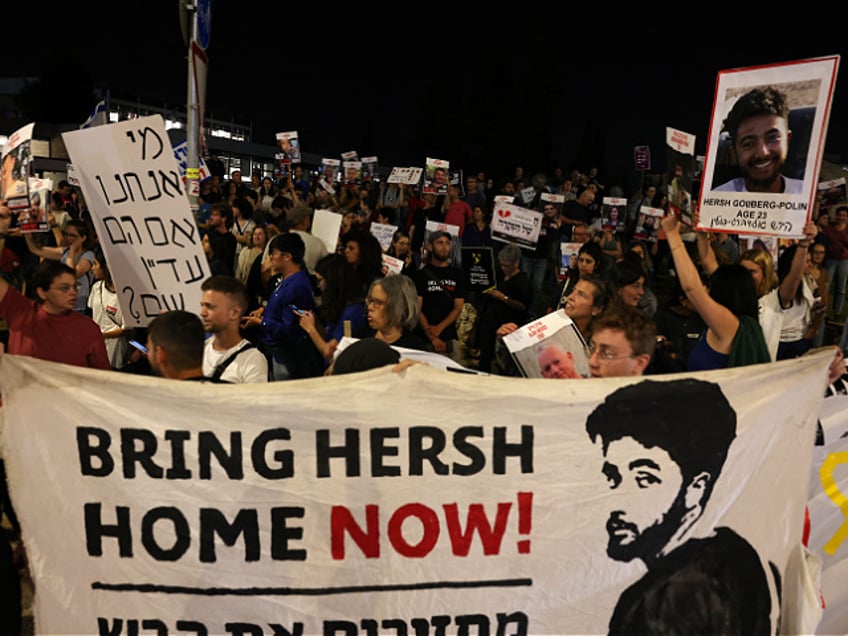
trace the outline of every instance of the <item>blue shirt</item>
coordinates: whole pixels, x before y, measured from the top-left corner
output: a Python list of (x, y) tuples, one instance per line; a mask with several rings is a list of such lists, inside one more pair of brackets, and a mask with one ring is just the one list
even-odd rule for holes
[(284, 347), (286, 343), (304, 339), (308, 337), (305, 331), (299, 326), (299, 317), (294, 311), (294, 307), (303, 310), (315, 310), (315, 301), (311, 281), (307, 273), (303, 269), (283, 279), (278, 285), (270, 297), (262, 317), (261, 328), (261, 343), (269, 348)]

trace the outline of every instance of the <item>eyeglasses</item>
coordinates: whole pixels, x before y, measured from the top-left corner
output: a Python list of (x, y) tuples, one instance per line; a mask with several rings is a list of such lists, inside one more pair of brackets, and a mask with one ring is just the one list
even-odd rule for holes
[(590, 357), (597, 353), (598, 360), (605, 361), (610, 361), (635, 357), (631, 354), (621, 354), (623, 355), (616, 354), (614, 350), (608, 348), (604, 345), (597, 346), (596, 344), (590, 341), (588, 344), (588, 349)]
[(372, 297), (368, 297), (365, 301), (367, 307), (372, 305), (378, 308), (384, 307), (386, 305), (386, 301), (378, 299)]
[(77, 290), (81, 287), (79, 283), (72, 284), (65, 284), (59, 285), (50, 288), (55, 289), (63, 293), (67, 293), (73, 290)]

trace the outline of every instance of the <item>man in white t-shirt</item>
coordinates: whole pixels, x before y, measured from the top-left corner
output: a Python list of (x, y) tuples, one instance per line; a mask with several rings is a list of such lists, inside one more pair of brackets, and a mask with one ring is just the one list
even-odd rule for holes
[(248, 297), (245, 285), (235, 277), (226, 275), (213, 275), (205, 280), (201, 285), (202, 294), (200, 315), (205, 330), (212, 335), (205, 341), (203, 361), (203, 374), (208, 377), (222, 380), (232, 383), (259, 383), (268, 381), (268, 365), (264, 354), (249, 341), (243, 338), (240, 332), (241, 318), (247, 306)]

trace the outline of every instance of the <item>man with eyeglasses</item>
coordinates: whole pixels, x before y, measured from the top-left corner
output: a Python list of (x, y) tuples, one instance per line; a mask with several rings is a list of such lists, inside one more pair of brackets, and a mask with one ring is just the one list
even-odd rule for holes
[(29, 281), (29, 288), (34, 291), (38, 300), (34, 301), (24, 296), (0, 276), (0, 317), (7, 322), (9, 330), (7, 352), (11, 354), (24, 355), (66, 364), (108, 370), (112, 369), (101, 330), (94, 321), (81, 313), (74, 310), (78, 295), (78, 284), (76, 274), (72, 268), (56, 260), (44, 260), (35, 269)]
[(644, 312), (636, 308), (615, 306), (610, 308), (592, 321), (592, 335), (589, 345), (589, 368), (591, 377), (641, 376), (650, 363), (656, 346), (656, 327), (652, 319)]

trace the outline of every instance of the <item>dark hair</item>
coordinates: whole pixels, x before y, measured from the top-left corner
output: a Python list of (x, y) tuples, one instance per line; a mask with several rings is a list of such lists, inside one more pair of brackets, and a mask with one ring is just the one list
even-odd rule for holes
[(589, 414), (586, 424), (586, 430), (593, 444), (600, 436), (605, 454), (611, 442), (630, 436), (646, 448), (658, 447), (664, 449), (681, 470), (684, 487), (701, 472), (706, 471), (711, 476), (704, 488), (704, 495), (700, 503), (705, 504), (719, 475), (736, 432), (736, 414), (718, 384), (696, 379), (683, 379), (668, 381), (646, 380), (617, 389)]
[(369, 232), (357, 227), (354, 227), (341, 236), (341, 245), (345, 246), (348, 242), (356, 242), (359, 248), (360, 260), (354, 267), (361, 282), (363, 290), (367, 290), (371, 283), (382, 276), (382, 248), (377, 238)]
[(203, 281), (201, 285), (201, 291), (216, 291), (231, 296), (236, 304), (242, 309), (242, 314), (248, 306), (248, 293), (245, 284), (240, 280), (233, 276), (220, 274), (213, 275)]
[(608, 287), (603, 277), (597, 273), (591, 273), (589, 274), (581, 275), (578, 281), (585, 281), (593, 285), (595, 289), (593, 293), (593, 306), (605, 310), (609, 300)]
[(644, 311), (636, 307), (626, 306), (620, 303), (611, 304), (607, 309), (592, 321), (591, 326), (593, 334), (605, 329), (621, 331), (632, 348), (634, 356), (645, 354), (653, 356), (656, 346), (656, 325), (653, 319)]
[(789, 107), (785, 95), (771, 86), (764, 88), (755, 88), (741, 96), (735, 103), (723, 122), (721, 131), (727, 131), (735, 142), (738, 130), (742, 122), (751, 117), (763, 115), (774, 115), (782, 118), (788, 122)]
[(233, 216), (232, 207), (228, 202), (222, 201), (211, 204), (210, 212), (217, 212), (224, 219), (226, 228), (229, 229), (233, 226)]
[(45, 259), (36, 266), (30, 278), (29, 285), (33, 290), (40, 289), (46, 291), (58, 277), (64, 274), (69, 274), (76, 279), (77, 277), (75, 270), (69, 266), (57, 260)]
[(610, 286), (612, 295), (616, 296), (617, 292), (623, 287), (637, 282), (640, 278), (644, 278), (647, 282), (647, 276), (642, 264), (631, 260), (623, 259), (613, 264), (606, 276), (607, 281)]
[(603, 250), (600, 244), (595, 241), (591, 240), (581, 245), (578, 251), (578, 255), (585, 254), (591, 257), (595, 260), (595, 265), (594, 272), (599, 274), (602, 272), (604, 265)]
[(332, 374), (337, 375), (364, 371), (399, 362), (400, 358), (399, 352), (383, 341), (376, 338), (371, 337), (361, 339), (351, 344), (341, 352), (332, 367)]
[(748, 315), (755, 320), (759, 320), (758, 297), (757, 289), (752, 275), (746, 268), (738, 264), (720, 265), (709, 278), (709, 294), (712, 299), (729, 309), (736, 316)]
[(175, 370), (182, 371), (202, 367), (205, 337), (204, 325), (198, 315), (184, 310), (171, 310), (158, 315), (149, 324), (147, 330), (148, 336), (155, 345), (161, 347), (166, 351), (170, 363)]
[(319, 316), (325, 324), (337, 322), (341, 317), (345, 308), (351, 303), (363, 301), (362, 290), (354, 270), (348, 263), (343, 255), (338, 253), (330, 253), (318, 260), (315, 266), (315, 272), (323, 277), (326, 283), (320, 295), (321, 301), (318, 311)]
[(70, 227), (77, 229), (77, 230), (83, 238), (83, 244), (86, 245), (91, 235), (90, 227), (83, 221), (78, 219), (70, 219), (66, 224), (62, 231), (66, 231)]
[(244, 197), (238, 197), (232, 201), (232, 207), (238, 209), (240, 214), (241, 218), (245, 218), (249, 219), (251, 217), (253, 209), (249, 202)]
[(303, 262), (305, 251), (305, 245), (300, 235), (290, 232), (275, 235), (269, 244), (269, 252), (276, 250), (292, 254), (292, 261), (300, 266)]

